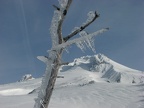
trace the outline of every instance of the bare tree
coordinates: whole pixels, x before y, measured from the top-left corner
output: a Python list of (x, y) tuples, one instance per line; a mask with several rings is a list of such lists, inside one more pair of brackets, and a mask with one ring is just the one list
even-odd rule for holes
[[(49, 55), (48, 57), (44, 56), (39, 56), (38, 59), (42, 60), (46, 65), (46, 69), (45, 74), (42, 80), (42, 84), (40, 88), (40, 90), (38, 94), (38, 98), (36, 100), (35, 98), (35, 103), (34, 108), (47, 108), (50, 100), (55, 83), (59, 69), (62, 63), (61, 64), (61, 59), (62, 53), (64, 49), (72, 44), (76, 44), (82, 51), (85, 47), (85, 45), (95, 51), (94, 46), (94, 41), (93, 37), (108, 30), (108, 28), (102, 29), (90, 34), (83, 30), (96, 20), (99, 16), (95, 10), (95, 12), (91, 11), (88, 14), (88, 18), (85, 23), (84, 23), (79, 27), (74, 28), (74, 29), (70, 34), (65, 37), (63, 37), (62, 32), (62, 25), (65, 18), (67, 14), (69, 8), (72, 2), (72, 0), (58, 0), (59, 2), (59, 7), (55, 5), (52, 6), (57, 10), (54, 11), (54, 15), (52, 21), (50, 30), (52, 42), (52, 46), (51, 50), (48, 51)], [(73, 37), (78, 34), (81, 36), (78, 38), (76, 38), (72, 40), (69, 40)]]

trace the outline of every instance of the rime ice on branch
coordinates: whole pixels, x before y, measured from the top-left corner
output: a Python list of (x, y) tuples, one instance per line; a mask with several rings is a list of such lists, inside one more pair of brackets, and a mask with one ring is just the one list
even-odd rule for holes
[(61, 7), (61, 8), (65, 8), (67, 5), (68, 0), (58, 0)]
[[(77, 44), (76, 45), (80, 43), (83, 43), (84, 46), (85, 42), (87, 41), (91, 41), (90, 40), (94, 39), (94, 37), (108, 30), (109, 30), (109, 28), (106, 28), (99, 30), (93, 33), (85, 35), (86, 36), (82, 36), (78, 38), (71, 40), (68, 41), (64, 43), (60, 44), (59, 45), (52, 48), (51, 50), (57, 50), (62, 48), (63, 49), (73, 44)], [(82, 50), (86, 48), (85, 45), (84, 48), (79, 48), (82, 49)], [(90, 44), (92, 43), (88, 43)], [(89, 47), (88, 45), (87, 47)], [(86, 45), (87, 45), (87, 44), (86, 43)], [(91, 46), (92, 45), (90, 45), (90, 46)]]
[(56, 10), (55, 9), (54, 14), (51, 25), (50, 30), (52, 43), (52, 47), (56, 46), (57, 44), (58, 46), (58, 36), (57, 32), (59, 20), (61, 19), (61, 15), (60, 11)]
[[(99, 16), (95, 10), (95, 12), (91, 11), (88, 13), (88, 17), (85, 23), (84, 23), (79, 27), (75, 27), (73, 31), (68, 35), (65, 37), (63, 37), (62, 32), (62, 25), (65, 18), (67, 14), (69, 8), (72, 2), (72, 0), (57, 0), (59, 1), (59, 5), (60, 7), (53, 5), (55, 9), (51, 24), (50, 31), (52, 43), (52, 47), (51, 50), (48, 51), (49, 55), (48, 57), (46, 56), (39, 56), (38, 58), (46, 64), (46, 68), (44, 77), (43, 77), (41, 86), (38, 95), (37, 99), (35, 99), (35, 103), (34, 108), (47, 108), (49, 104), (52, 93), (55, 83), (58, 73), (60, 67), (62, 63), (61, 64), (61, 59), (62, 53), (66, 48), (72, 44), (75, 44), (82, 50), (86, 49), (86, 47), (90, 48), (91, 50), (95, 52), (94, 43), (94, 36), (96, 36), (108, 30), (108, 28), (102, 29), (92, 33), (89, 33), (89, 34), (85, 31), (83, 30), (86, 28), (98, 18)], [(81, 36), (78, 38), (76, 38), (72, 40), (69, 40), (73, 37), (78, 34)]]

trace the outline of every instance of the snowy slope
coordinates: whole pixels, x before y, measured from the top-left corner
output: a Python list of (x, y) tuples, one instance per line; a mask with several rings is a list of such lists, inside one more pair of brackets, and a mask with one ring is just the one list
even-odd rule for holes
[[(143, 80), (144, 82), (143, 76), (144, 76), (143, 72), (136, 70), (131, 69), (115, 62), (111, 60), (105, 56), (101, 54), (96, 55), (92, 56), (87, 56), (76, 59), (71, 63), (67, 66), (65, 66), (61, 67), (59, 74), (60, 76), (64, 76), (64, 78), (57, 78), (57, 80), (55, 88), (50, 102), (50, 107), (48, 108), (144, 108), (144, 85)], [(41, 83), (41, 78), (37, 79), (35, 79), (26, 81), (13, 83), (4, 85), (0, 85), (0, 107), (5, 108), (32, 108), (34, 104), (34, 98), (36, 98), (39, 87)]]
[(71, 63), (67, 66), (61, 67), (63, 68), (62, 71), (76, 70), (78, 70), (74, 68), (82, 68), (84, 72), (86, 71), (90, 71), (85, 73), (90, 75), (89, 76), (93, 77), (94, 80), (98, 80), (99, 77), (102, 81), (102, 79), (108, 82), (109, 82), (126, 83), (124, 84), (128, 83), (130, 84), (134, 83), (138, 84), (139, 83), (143, 83), (144, 81), (144, 72), (143, 72), (126, 67), (113, 61), (102, 54), (96, 54), (98, 55), (90, 56), (86, 56), (76, 59), (75, 59), (73, 63)]

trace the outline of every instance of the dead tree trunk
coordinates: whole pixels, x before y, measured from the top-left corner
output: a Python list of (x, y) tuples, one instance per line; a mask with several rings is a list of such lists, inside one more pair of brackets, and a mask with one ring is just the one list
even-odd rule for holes
[(74, 39), (69, 41), (72, 37), (76, 35), (82, 31), (98, 18), (100, 16), (95, 12), (91, 12), (91, 16), (89, 16), (87, 21), (78, 28), (68, 35), (69, 36), (63, 37), (62, 34), (62, 25), (69, 8), (72, 2), (72, 0), (59, 0), (60, 7), (53, 5), (56, 10), (54, 11), (54, 15), (52, 21), (51, 29), (52, 47), (50, 51), (49, 49), (49, 56), (47, 57), (40, 58), (42, 61), (46, 63), (46, 70), (45, 75), (42, 80), (42, 84), (40, 88), (40, 90), (38, 94), (38, 98), (35, 101), (35, 103), (34, 108), (47, 108), (49, 104), (50, 100), (54, 87), (58, 73), (60, 65), (64, 63), (61, 63), (61, 59), (62, 53), (64, 49), (72, 44), (78, 44), (79, 46), (84, 42), (88, 42), (89, 47), (93, 47), (91, 45), (91, 41), (93, 37), (108, 30), (108, 28), (100, 30), (96, 32), (89, 34), (82, 33), (86, 35), (82, 37)]
[[(60, 65), (58, 64), (60, 64), (59, 60), (61, 59), (57, 57), (54, 59), (54, 64), (53, 62), (54, 65), (51, 71), (50, 79), (48, 80), (48, 84), (46, 88), (46, 96), (45, 94), (42, 104), (41, 102), (41, 107), (39, 108), (47, 108), (50, 100), (51, 94), (52, 96), (52, 92), (54, 88), (54, 87), (58, 72)], [(59, 55), (61, 55), (60, 53)]]

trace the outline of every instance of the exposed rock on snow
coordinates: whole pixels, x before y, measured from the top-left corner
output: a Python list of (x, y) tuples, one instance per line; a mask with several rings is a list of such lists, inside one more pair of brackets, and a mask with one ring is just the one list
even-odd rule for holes
[(30, 80), (34, 79), (31, 74), (27, 74), (23, 76), (19, 82), (24, 81)]

